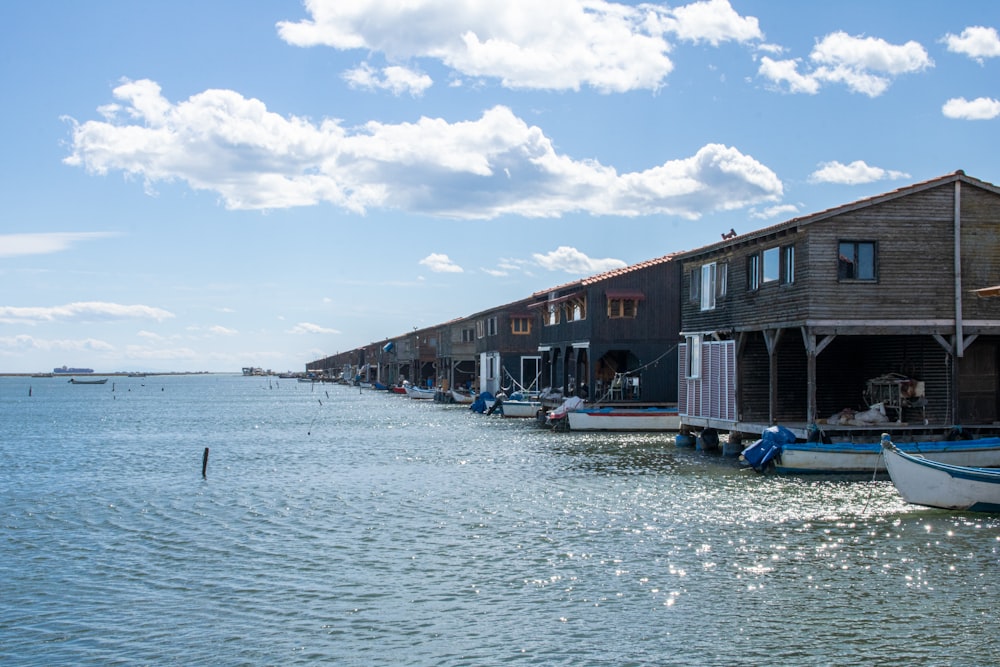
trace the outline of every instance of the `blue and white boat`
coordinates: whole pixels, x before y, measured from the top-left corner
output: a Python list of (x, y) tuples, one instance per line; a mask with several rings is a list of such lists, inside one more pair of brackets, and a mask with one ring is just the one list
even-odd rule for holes
[(566, 412), (570, 430), (581, 431), (607, 431), (630, 432), (651, 431), (678, 432), (680, 425), (680, 417), (677, 407), (634, 407), (607, 406), (599, 407), (580, 408)]
[[(880, 442), (855, 443), (851, 442), (791, 442), (780, 438), (762, 438), (742, 451), (743, 458), (758, 471), (765, 471), (773, 466), (773, 471), (779, 474), (799, 475), (804, 474), (823, 474), (846, 475), (887, 473)], [(910, 454), (923, 456), (931, 460), (954, 465), (988, 468), (1000, 468), (1000, 436), (975, 439), (943, 440), (916, 442), (901, 442), (894, 445), (900, 450)]]
[(894, 445), (886, 433), (883, 437), (881, 445), (890, 478), (902, 497), (909, 503), (937, 508), (987, 512), (1000, 512), (1000, 470), (947, 464), (908, 454)]

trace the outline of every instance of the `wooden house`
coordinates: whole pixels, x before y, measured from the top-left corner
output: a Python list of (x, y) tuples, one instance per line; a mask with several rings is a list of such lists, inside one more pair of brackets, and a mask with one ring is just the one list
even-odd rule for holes
[(476, 321), (471, 318), (459, 318), (438, 326), (438, 340), (436, 364), (440, 386), (446, 390), (453, 388), (472, 389), (478, 386), (476, 339)]
[(538, 352), (538, 329), (534, 320), (534, 314), (527, 309), (531, 299), (525, 299), (486, 310), (469, 317), (468, 321), (474, 325), (475, 349), (478, 377), (475, 389), (497, 394), (501, 389), (509, 393), (520, 390), (537, 389), (540, 370), (540, 360)]
[(813, 423), (828, 433), (840, 429), (871, 437), (856, 418), (873, 406), (885, 412), (889, 422), (870, 429), (934, 433), (960, 425), (970, 431), (996, 431), (1000, 412), (997, 364), (1000, 353), (1000, 298), (990, 298), (988, 288), (1000, 284), (1000, 188), (959, 172), (727, 239), (677, 256), (682, 272), (682, 343), (679, 356), (679, 406), (683, 424), (749, 434), (779, 423), (804, 437)]
[(677, 399), (677, 345), (680, 339), (680, 264), (669, 255), (534, 293), (532, 307), (541, 326), (539, 349), (541, 353), (542, 384), (565, 396), (582, 395), (590, 401), (627, 401), (651, 404), (675, 403)]

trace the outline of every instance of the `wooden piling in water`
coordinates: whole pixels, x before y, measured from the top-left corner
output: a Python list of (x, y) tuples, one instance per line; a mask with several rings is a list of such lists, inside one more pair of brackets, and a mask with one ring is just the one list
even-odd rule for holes
[(202, 472), (203, 478), (207, 478), (207, 466), (209, 455), (209, 449), (207, 446), (204, 450), (203, 457)]

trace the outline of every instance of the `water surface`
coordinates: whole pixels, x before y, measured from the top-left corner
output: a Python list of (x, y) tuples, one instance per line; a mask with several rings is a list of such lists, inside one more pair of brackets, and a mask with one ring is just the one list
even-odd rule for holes
[[(465, 409), (355, 388), (226, 375), (114, 378), (106, 386), (70, 385), (62, 378), (0, 378), (0, 663), (15, 665), (293, 665), (710, 665), (997, 664), (1000, 660), (996, 639), (1000, 517), (917, 508), (902, 502), (889, 482), (762, 477), (731, 460), (676, 448), (670, 435), (553, 433), (528, 421), (478, 415)], [(204, 448), (210, 448), (207, 476), (201, 477)]]

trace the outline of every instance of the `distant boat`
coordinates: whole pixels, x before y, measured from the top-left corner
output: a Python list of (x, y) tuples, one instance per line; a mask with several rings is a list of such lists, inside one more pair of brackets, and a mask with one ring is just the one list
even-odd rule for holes
[(64, 366), (53, 369), (53, 373), (58, 374), (89, 374), (94, 372), (93, 369), (87, 368), (76, 368), (68, 367), (64, 365)]
[(1000, 512), (1000, 470), (975, 467), (959, 466), (933, 461), (901, 451), (890, 440), (886, 433), (882, 439), (881, 446), (891, 480), (898, 491), (907, 502), (925, 506), (946, 509), (991, 512)]
[(72, 384), (83, 384), (100, 385), (105, 384), (108, 380), (108, 378), (94, 379), (93, 380), (89, 379), (84, 380), (75, 378), (71, 378), (67, 381)]

